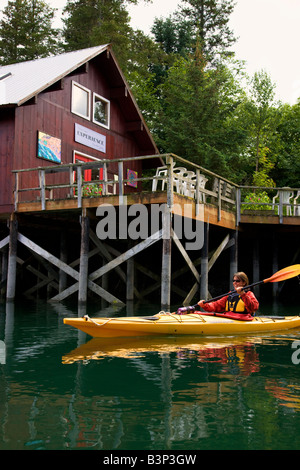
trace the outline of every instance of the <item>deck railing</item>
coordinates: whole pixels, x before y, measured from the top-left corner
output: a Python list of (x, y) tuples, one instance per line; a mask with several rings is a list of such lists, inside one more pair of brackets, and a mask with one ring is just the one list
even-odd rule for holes
[[(137, 161), (153, 159), (159, 157), (155, 155), (80, 163), (65, 164), (58, 166), (48, 166), (17, 170), (13, 171), (15, 177), (14, 200), (16, 212), (20, 202), (40, 201), (41, 210), (45, 210), (47, 201), (62, 199), (76, 199), (78, 208), (82, 207), (83, 198), (116, 195), (120, 198), (120, 204), (128, 191), (125, 185), (135, 183), (139, 186), (135, 191), (141, 192), (150, 191), (167, 191), (167, 202), (169, 206), (173, 206), (174, 194), (179, 194), (194, 201), (197, 209), (199, 204), (210, 204), (216, 206), (218, 210), (218, 219), (221, 220), (222, 209), (235, 213), (238, 226), (243, 214), (260, 214), (263, 209), (265, 215), (277, 215), (281, 224), (284, 216), (300, 216), (300, 188), (277, 188), (246, 186), (241, 186), (213, 172), (174, 154), (158, 155), (165, 164), (142, 177), (138, 177), (133, 180), (124, 178), (124, 165)], [(88, 170), (94, 170), (103, 168), (103, 179), (84, 181), (84, 172)], [(24, 176), (31, 173), (31, 177), (25, 181), (35, 181), (30, 187), (23, 180)], [(113, 174), (108, 172), (112, 165), (118, 168), (118, 174)]]

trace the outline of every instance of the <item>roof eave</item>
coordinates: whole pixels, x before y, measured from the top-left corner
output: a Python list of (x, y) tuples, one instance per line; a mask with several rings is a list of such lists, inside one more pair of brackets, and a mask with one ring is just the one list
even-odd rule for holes
[(111, 48), (111, 44), (107, 44), (100, 47), (99, 48), (99, 49), (89, 56), (84, 58), (83, 60), (77, 63), (72, 67), (71, 67), (65, 71), (60, 75), (56, 77), (52, 80), (43, 85), (42, 87), (26, 97), (23, 98), (18, 102), (14, 104), (19, 107), (45, 90), (74, 71), (97, 56), (98, 55), (102, 53), (106, 50), (110, 50)]

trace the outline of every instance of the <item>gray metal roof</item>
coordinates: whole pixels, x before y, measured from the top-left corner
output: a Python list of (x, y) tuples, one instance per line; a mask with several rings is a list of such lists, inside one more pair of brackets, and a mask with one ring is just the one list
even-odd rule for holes
[(71, 72), (107, 49), (110, 45), (106, 44), (95, 47), (89, 48), (45, 58), (29, 61), (4, 66), (0, 66), (0, 106), (13, 105), (19, 106), (31, 98)]

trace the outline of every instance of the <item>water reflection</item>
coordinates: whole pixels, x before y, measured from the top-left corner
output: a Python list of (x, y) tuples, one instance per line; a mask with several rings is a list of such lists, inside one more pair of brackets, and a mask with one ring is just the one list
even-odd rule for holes
[(0, 364), (0, 449), (143, 449), (147, 450), (164, 449), (182, 450), (197, 449), (295, 449), (300, 447), (300, 368), (291, 362), (293, 340), (300, 338), (300, 331), (294, 331), (255, 336), (212, 338), (183, 337), (119, 338), (92, 339), (74, 329), (66, 329), (62, 322), (63, 316), (71, 314), (68, 309), (42, 305), (41, 309), (15, 310), (10, 307), (0, 318), (1, 340), (5, 340), (7, 351), (6, 364)]
[[(211, 339), (179, 337), (173, 338), (149, 338), (133, 339), (129, 338), (93, 339), (64, 355), (62, 361), (64, 365), (75, 365), (88, 368), (100, 362), (110, 360), (110, 373), (122, 375), (118, 366), (130, 374), (127, 378), (128, 382), (118, 397), (118, 406), (115, 401), (116, 397), (106, 395), (106, 399), (118, 409), (124, 435), (120, 442), (120, 446), (126, 441), (128, 420), (127, 412), (129, 407), (131, 418), (137, 412), (136, 422), (142, 419), (144, 423), (144, 432), (151, 434), (151, 443), (150, 447), (163, 444), (164, 448), (181, 448), (180, 443), (184, 442), (185, 448), (264, 448), (264, 435), (271, 436), (275, 443), (274, 431), (279, 425), (280, 407), (287, 407), (294, 412), (300, 411), (300, 378), (295, 373), (295, 367), (285, 363), (285, 369), (291, 367), (291, 375), (285, 370), (285, 384), (281, 383), (280, 373), (271, 379), (275, 362), (270, 363), (264, 347), (273, 346), (278, 352), (278, 347), (287, 345), (296, 336), (278, 335), (240, 338), (219, 338)], [(135, 383), (139, 392), (134, 396), (142, 405), (142, 409), (127, 396), (126, 389)], [(153, 393), (150, 416), (146, 413), (148, 402), (144, 392), (148, 389)], [(228, 435), (241, 435), (237, 441), (229, 442)], [(267, 446), (279, 448), (267, 438)], [(109, 379), (102, 369), (104, 381)], [(157, 399), (157, 388), (161, 392)], [(84, 375), (84, 369), (80, 371)]]
[(220, 363), (238, 367), (240, 371), (251, 373), (256, 371), (259, 363), (257, 355), (255, 352), (255, 344), (262, 342), (261, 338), (254, 337), (244, 338), (223, 338), (183, 337), (170, 337), (122, 338), (94, 338), (62, 357), (63, 364), (71, 364), (75, 362), (82, 361), (86, 363), (90, 361), (102, 359), (106, 357), (137, 358), (145, 357), (147, 353), (154, 352), (161, 354), (167, 354), (174, 353), (177, 359), (187, 363), (191, 359), (201, 362)]

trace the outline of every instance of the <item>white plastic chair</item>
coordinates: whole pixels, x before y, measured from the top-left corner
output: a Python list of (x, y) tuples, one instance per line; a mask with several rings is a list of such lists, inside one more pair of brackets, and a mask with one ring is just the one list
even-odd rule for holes
[(166, 183), (166, 179), (160, 180), (157, 178), (162, 177), (166, 177), (167, 175), (167, 166), (161, 166), (163, 167), (159, 167), (156, 169), (156, 173), (153, 179), (152, 186), (152, 191), (156, 191), (157, 190), (158, 182), (161, 181), (162, 185), (162, 186), (161, 190), (164, 190), (164, 187)]
[(177, 193), (182, 194), (183, 194), (184, 188), (184, 180), (182, 179), (187, 171), (186, 168), (182, 167), (174, 167), (173, 170), (173, 188), (175, 188)]
[[(152, 191), (157, 191), (158, 182), (161, 182), (161, 190), (163, 191), (167, 182), (167, 165), (161, 167), (157, 167), (155, 176), (153, 178), (152, 187)], [(174, 167), (176, 162), (173, 162), (173, 169)], [(163, 178), (164, 179), (159, 179), (159, 178)]]
[(273, 203), (272, 207), (274, 211), (275, 207), (278, 213), (278, 204), (276, 204), (276, 200), (277, 198), (279, 202), (280, 200), (280, 193), (282, 196), (282, 201), (283, 207), (286, 207), (286, 214), (288, 215), (292, 215), (292, 208), (290, 200), (293, 198), (294, 194), (294, 192), (293, 191), (283, 190), (279, 190), (275, 196), (273, 198)]
[(194, 178), (196, 178), (196, 175), (194, 171), (187, 170), (183, 173), (182, 177), (185, 178), (182, 180), (181, 193), (186, 196), (191, 196), (191, 191)]
[(119, 179), (118, 175), (114, 174), (113, 177), (113, 182), (108, 184), (107, 183), (106, 190), (106, 194), (109, 195), (116, 195), (117, 193), (117, 186)]
[[(297, 191), (297, 194), (295, 198), (294, 199), (293, 204), (294, 206), (293, 211), (293, 215), (296, 216), (300, 216), (300, 191)], [(297, 199), (299, 199), (298, 203), (297, 200)]]
[[(197, 175), (196, 175), (192, 177), (191, 182), (189, 193), (188, 195), (195, 198), (197, 196), (196, 195)], [(207, 181), (209, 180), (203, 175), (201, 173), (199, 176), (199, 189), (204, 189)], [(201, 202), (205, 202), (205, 194), (200, 191), (199, 192), (199, 201)]]

